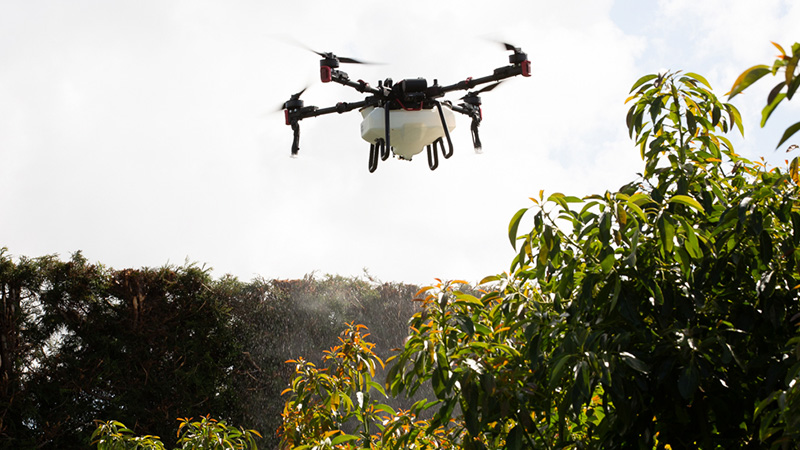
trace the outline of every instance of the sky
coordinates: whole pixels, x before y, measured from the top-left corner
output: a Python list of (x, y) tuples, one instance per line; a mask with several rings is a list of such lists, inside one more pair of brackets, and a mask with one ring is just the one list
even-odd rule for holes
[[(307, 274), (369, 275), (383, 281), (431, 284), (435, 278), (474, 281), (508, 270), (514, 253), (507, 236), (510, 218), (542, 190), (580, 196), (614, 190), (634, 179), (644, 166), (624, 124), (630, 87), (640, 76), (670, 69), (703, 74), (721, 98), (745, 68), (774, 61), (777, 52), (770, 40), (788, 47), (800, 40), (800, 2), (783, 0), (653, 0), (475, 1), (455, 0), (387, 2), (148, 0), (0, 0), (0, 245), (16, 256), (70, 255), (79, 249), (88, 260), (119, 269), (195, 263), (211, 268), (215, 276), (230, 274), (243, 280), (299, 278)], [(301, 88), (306, 105), (325, 107), (364, 96), (343, 86), (319, 82), (319, 57), (300, 46), (382, 64), (341, 66), (352, 78), (376, 85), (379, 80), (423, 77), (444, 84), (486, 75), (509, 62), (500, 40), (523, 48), (532, 63), (532, 77), (514, 77), (483, 97), (482, 154), (473, 152), (468, 117), (456, 115), (455, 154), (430, 172), (424, 153), (409, 162), (390, 158), (368, 173), (368, 144), (360, 138), (358, 112), (302, 120), (300, 158), (290, 159), (292, 133), (277, 108)], [(800, 102), (783, 103), (763, 130), (758, 126), (767, 91), (777, 82), (769, 77), (732, 101), (744, 115), (745, 138), (732, 137), (737, 153), (781, 166), (787, 155), (775, 147), (783, 130), (800, 116)]]

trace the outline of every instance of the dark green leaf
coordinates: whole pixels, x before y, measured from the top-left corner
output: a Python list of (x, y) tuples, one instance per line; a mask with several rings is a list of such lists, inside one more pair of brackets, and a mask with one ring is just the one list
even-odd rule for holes
[(458, 323), (460, 328), (471, 338), (474, 334), (475, 330), (473, 322), (471, 318), (465, 315), (457, 315), (455, 318)]
[(640, 79), (636, 81), (630, 90), (629, 93), (631, 93), (643, 84), (657, 77), (659, 75), (653, 74), (649, 74), (651, 75), (646, 75), (640, 78)]
[(510, 431), (509, 431), (505, 448), (511, 450), (519, 450), (523, 448), (523, 431), (522, 426), (518, 424)]
[(762, 115), (761, 126), (763, 128), (770, 116), (777, 106), (787, 95), (781, 93), (774, 98), (771, 103), (766, 106), (762, 111)]
[(693, 363), (686, 366), (681, 372), (678, 382), (679, 391), (682, 397), (687, 400), (691, 400), (698, 386), (698, 373)]
[(783, 144), (785, 142), (794, 134), (799, 131), (800, 131), (800, 122), (797, 122), (786, 129), (786, 130), (779, 142), (776, 148)]
[(513, 248), (516, 249), (517, 233), (518, 228), (521, 220), (523, 216), (528, 210), (528, 208), (522, 208), (513, 216), (511, 221), (509, 225), (509, 234), (508, 232), (509, 239)]
[(637, 371), (645, 374), (649, 373), (649, 368), (646, 363), (642, 361), (629, 352), (621, 352), (620, 355), (621, 359), (629, 366)]

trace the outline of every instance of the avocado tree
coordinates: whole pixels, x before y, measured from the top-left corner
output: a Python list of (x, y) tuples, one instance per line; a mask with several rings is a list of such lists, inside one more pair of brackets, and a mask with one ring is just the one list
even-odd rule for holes
[[(800, 218), (798, 158), (779, 169), (738, 156), (725, 133), (744, 130), (737, 107), (719, 100), (701, 74), (670, 72), (644, 76), (633, 84), (626, 124), (645, 165), (638, 178), (616, 190), (580, 198), (559, 193), (540, 194), (511, 218), (508, 236), (517, 253), (508, 273), (484, 279), (478, 296), (465, 292), (463, 282), (442, 282), (422, 292), (423, 310), (411, 318), (406, 344), (391, 359), (385, 387), (388, 396), (414, 392), (424, 385), (432, 386), (435, 396), (407, 411), (383, 411), (374, 435), (352, 434), (329, 423), (324, 429), (326, 447), (374, 447), (399, 448), (426, 447), (491, 448), (731, 448), (795, 447), (798, 441), (800, 358), (800, 253)], [(790, 56), (783, 54), (769, 71), (785, 76), (767, 100), (770, 113), (783, 98), (790, 99), (797, 87), (797, 43)], [(768, 72), (749, 70), (733, 84), (732, 96)], [(331, 402), (329, 389), (321, 389), (303, 405), (303, 410)], [(284, 419), (296, 425), (299, 412), (288, 408)], [(299, 372), (294, 386), (303, 386), (304, 373)], [(781, 144), (791, 137), (795, 124), (783, 136)], [(303, 394), (295, 388), (290, 399)], [(317, 414), (330, 414), (321, 406)]]

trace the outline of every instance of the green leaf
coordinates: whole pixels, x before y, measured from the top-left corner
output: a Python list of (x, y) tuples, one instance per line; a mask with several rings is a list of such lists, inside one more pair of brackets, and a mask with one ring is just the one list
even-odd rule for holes
[(509, 433), (506, 442), (506, 449), (515, 450), (519, 450), (523, 448), (523, 432), (522, 428), (520, 424), (517, 424)]
[(511, 221), (509, 225), (509, 233), (508, 235), (512, 246), (516, 251), (517, 231), (521, 220), (523, 216), (528, 210), (528, 208), (522, 208), (513, 216)]
[(643, 84), (655, 78), (659, 75), (653, 74), (649, 74), (651, 75), (646, 75), (642, 77), (634, 83), (634, 84), (630, 90), (629, 93), (631, 93)]
[(668, 203), (677, 203), (685, 205), (693, 208), (700, 212), (704, 212), (704, 208), (702, 206), (698, 201), (691, 197), (686, 195), (679, 195), (674, 196), (669, 199)]
[(770, 68), (765, 65), (756, 65), (743, 72), (735, 81), (728, 96), (728, 100), (739, 94), (753, 83), (767, 74), (771, 72)]
[(459, 292), (455, 294), (457, 299), (456, 304), (463, 304), (477, 306), (482, 308), (483, 304), (477, 297)]
[(383, 411), (389, 414), (394, 415), (396, 414), (395, 410), (390, 406), (385, 404), (378, 404), (375, 406), (375, 410), (382, 411)]
[(646, 363), (637, 358), (632, 354), (628, 352), (623, 352), (619, 355), (625, 363), (632, 368), (637, 371), (645, 374), (649, 373), (649, 368)]
[(611, 270), (614, 264), (615, 260), (615, 258), (614, 253), (609, 253), (603, 260), (601, 263), (601, 268), (604, 274), (608, 274)]
[(795, 183), (800, 183), (800, 160), (796, 157), (792, 159), (789, 168), (789, 172), (790, 176)]
[(332, 445), (337, 445), (342, 443), (360, 439), (356, 436), (347, 434), (341, 434), (332, 439), (331, 442)]
[(762, 115), (761, 126), (763, 128), (770, 116), (777, 106), (787, 95), (782, 93), (775, 96), (771, 103), (766, 106), (762, 111)]
[(496, 282), (501, 280), (501, 277), (496, 275), (491, 275), (493, 276), (487, 276), (482, 279), (478, 284), (479, 285), (488, 284), (486, 283)]
[(678, 382), (679, 392), (684, 399), (689, 400), (692, 398), (698, 386), (698, 376), (697, 371), (694, 367), (693, 363), (691, 363), (685, 367), (680, 376)]
[[(794, 72), (797, 66), (799, 58), (796, 53), (788, 62), (785, 68), (785, 83), (790, 86), (793, 84)], [(792, 95), (789, 95), (790, 100)]]
[(721, 118), (721, 109), (715, 104), (712, 110), (712, 126), (717, 126)]
[(785, 86), (786, 86), (786, 82), (782, 82), (780, 83), (779, 83), (774, 87), (773, 88), (768, 95), (767, 99), (767, 103), (768, 105), (772, 103), (777, 95), (779, 94), (781, 89)]
[(788, 86), (787, 91), (787, 99), (791, 100), (792, 99), (794, 94), (798, 89), (800, 86), (800, 76), (796, 76)]
[(373, 381), (368, 381), (368, 386), (372, 388), (377, 390), (379, 392), (385, 397), (386, 397), (386, 393), (383, 387), (379, 384)]
[(487, 326), (483, 324), (479, 323), (474, 323), (474, 328), (477, 333), (481, 335), (487, 336), (491, 334), (492, 330)]
[(776, 147), (776, 148), (779, 147), (794, 134), (798, 131), (800, 131), (800, 122), (798, 122), (794, 124), (787, 128), (784, 134)]
[(697, 239), (697, 235), (688, 220), (681, 218), (681, 227), (686, 235), (686, 238), (683, 243), (683, 246), (692, 258), (693, 259), (699, 259), (703, 257), (703, 251), (700, 247), (700, 244)]
[(562, 373), (567, 363), (571, 358), (571, 355), (563, 355), (559, 360), (554, 367), (550, 374), (550, 380), (549, 385), (551, 388), (557, 386), (560, 382), (562, 377)]
[(759, 255), (761, 260), (764, 265), (768, 265), (772, 259), (773, 255), (773, 242), (769, 230), (763, 230), (760, 235), (759, 242)]
[(695, 136), (697, 128), (696, 127), (696, 120), (694, 115), (689, 111), (687, 111), (686, 114), (687, 126), (690, 136)]
[(729, 115), (730, 121), (731, 119), (732, 124), (736, 125), (741, 135), (744, 136), (742, 120), (741, 115), (737, 109), (733, 105), (729, 104), (724, 104), (724, 108), (725, 107)]
[(660, 236), (663, 252), (665, 256), (671, 253), (674, 245), (673, 239), (674, 237), (674, 227), (670, 220), (662, 214), (657, 220), (656, 224), (658, 228)]
[(459, 328), (469, 336), (472, 337), (475, 331), (474, 324), (471, 318), (465, 315), (456, 315), (455, 318), (459, 325)]
[(694, 79), (698, 80), (710, 89), (712, 89), (710, 85), (706, 79), (700, 75), (692, 72), (689, 72), (685, 74), (685, 75)]

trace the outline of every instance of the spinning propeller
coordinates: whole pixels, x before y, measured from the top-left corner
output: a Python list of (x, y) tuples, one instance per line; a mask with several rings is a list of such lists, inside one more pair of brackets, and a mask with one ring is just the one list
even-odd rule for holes
[(366, 62), (347, 57), (339, 57), (334, 54), (329, 52), (325, 53), (316, 51), (311, 49), (308, 49), (314, 53), (315, 53), (323, 58), (323, 60), (334, 60), (339, 63), (354, 64), (374, 64), (372, 63)]

